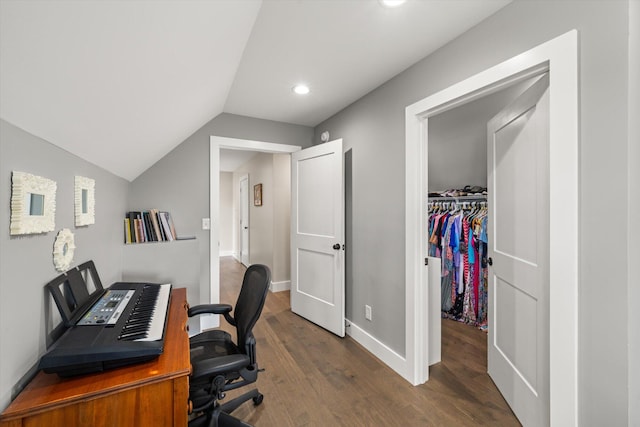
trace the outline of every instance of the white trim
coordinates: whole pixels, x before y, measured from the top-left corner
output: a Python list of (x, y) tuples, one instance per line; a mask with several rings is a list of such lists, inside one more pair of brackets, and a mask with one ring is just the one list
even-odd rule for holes
[(272, 281), (269, 288), (271, 292), (279, 292), (286, 291), (291, 289), (291, 280), (288, 280), (284, 281), (274, 282)]
[(221, 251), (219, 254), (220, 257), (233, 256), (235, 256), (235, 252), (232, 250), (229, 250), (225, 251)]
[[(271, 153), (291, 153), (301, 150), (300, 146), (273, 143), (216, 136), (210, 136), (210, 216), (211, 220), (209, 257), (210, 261), (210, 278), (209, 289), (200, 293), (203, 295), (209, 295), (209, 299), (208, 303), (219, 303), (220, 294), (219, 273), (219, 259), (220, 255), (219, 248), (219, 224), (220, 214), (219, 210), (220, 188), (220, 180), (219, 176), (220, 170), (220, 149), (244, 150)], [(206, 324), (207, 328), (215, 327), (219, 326), (219, 320), (217, 314), (212, 322)], [(200, 316), (205, 318), (208, 316)]]
[(428, 284), (426, 270), (423, 266), (427, 245), (424, 231), (427, 181), (427, 125), (429, 116), (480, 97), (545, 68), (550, 70), (550, 210), (550, 423), (556, 426), (578, 426), (578, 254), (579, 242), (578, 119), (578, 32), (573, 30), (413, 104), (406, 108), (406, 357), (406, 366), (400, 371), (407, 371), (405, 378), (413, 384), (419, 384), (429, 379), (424, 361), (429, 352), (424, 320), (428, 307), (424, 290)]
[(346, 320), (346, 333), (368, 351), (392, 369), (404, 377), (403, 373), (406, 366), (406, 359), (400, 355), (360, 327), (348, 320)]

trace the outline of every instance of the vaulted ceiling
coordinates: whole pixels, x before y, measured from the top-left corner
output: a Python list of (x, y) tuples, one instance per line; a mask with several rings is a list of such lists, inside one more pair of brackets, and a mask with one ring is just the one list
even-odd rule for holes
[[(165, 0), (69, 0), (0, 0), (0, 118), (128, 180), (135, 178), (207, 122), (223, 112), (302, 125), (315, 126), (505, 6), (511, 0), (408, 0), (401, 8), (383, 8), (378, 0)], [(293, 85), (306, 82), (312, 91), (304, 97), (292, 93)]]

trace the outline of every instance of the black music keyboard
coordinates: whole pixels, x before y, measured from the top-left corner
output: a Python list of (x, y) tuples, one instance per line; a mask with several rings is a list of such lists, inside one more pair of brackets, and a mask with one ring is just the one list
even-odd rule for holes
[(39, 368), (48, 373), (56, 373), (60, 376), (71, 376), (102, 371), (117, 367), (150, 360), (160, 355), (163, 351), (165, 326), (170, 296), (171, 284), (164, 285), (144, 283), (116, 283), (106, 290), (102, 296), (57, 340), (40, 360)]

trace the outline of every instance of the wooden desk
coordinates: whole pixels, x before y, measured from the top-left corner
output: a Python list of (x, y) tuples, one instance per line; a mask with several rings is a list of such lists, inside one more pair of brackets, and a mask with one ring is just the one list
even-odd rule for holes
[(187, 315), (186, 288), (172, 290), (163, 355), (152, 361), (128, 366), (101, 373), (63, 379), (54, 374), (46, 374), (41, 371), (36, 376), (0, 416), (0, 427), (28, 427), (32, 426), (61, 427), (72, 427), (183, 426), (187, 426), (188, 380), (190, 369), (188, 335), (186, 331)]

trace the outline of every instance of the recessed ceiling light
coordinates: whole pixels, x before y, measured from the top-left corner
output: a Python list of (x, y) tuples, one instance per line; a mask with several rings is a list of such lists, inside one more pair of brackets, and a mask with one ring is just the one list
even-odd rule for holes
[(301, 95), (305, 95), (309, 93), (310, 91), (309, 87), (307, 85), (301, 84), (295, 85), (292, 89), (295, 93)]
[(384, 7), (391, 8), (397, 7), (403, 4), (407, 0), (380, 0), (380, 2)]

